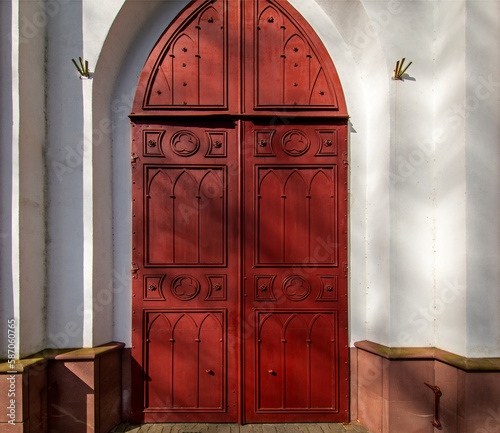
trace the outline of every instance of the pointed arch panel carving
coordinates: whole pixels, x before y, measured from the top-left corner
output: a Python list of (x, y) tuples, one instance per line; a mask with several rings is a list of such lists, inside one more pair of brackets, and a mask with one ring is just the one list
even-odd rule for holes
[(279, 409), (291, 412), (314, 408), (315, 410), (335, 413), (338, 409), (338, 394), (336, 384), (338, 380), (338, 342), (336, 336), (338, 325), (337, 311), (309, 311), (295, 312), (294, 311), (256, 311), (257, 338), (256, 364), (258, 371), (256, 376), (257, 398), (257, 412), (271, 412)]
[(160, 40), (156, 48), (158, 56), (148, 78), (142, 108), (147, 109), (199, 108), (206, 107), (221, 109), (226, 108), (227, 62), (227, 0), (216, 0), (214, 1), (204, 1), (185, 18), (183, 24), (170, 34)]
[[(252, 15), (253, 19), (252, 42), (247, 45), (255, 47), (246, 60), (254, 65), (253, 95), (246, 94), (253, 99), (253, 110), (285, 109), (295, 110), (306, 109), (324, 109), (344, 111), (344, 104), (336, 71), (322, 43), (299, 14), (292, 12), (292, 8), (283, 0), (254, 0)], [(246, 39), (251, 36), (247, 32)]]
[[(145, 342), (146, 346), (144, 363), (146, 379), (145, 408), (166, 410), (170, 412), (182, 411), (205, 411), (220, 412), (225, 410), (226, 391), (225, 386), (226, 381), (225, 360), (226, 310), (202, 311), (198, 310), (188, 311), (163, 310), (145, 312)], [(211, 389), (211, 393), (204, 393), (199, 390)]]
[[(287, 266), (291, 264), (309, 266), (338, 265), (338, 247), (335, 241), (338, 236), (337, 211), (334, 199), (337, 186), (337, 166), (303, 166), (298, 168), (288, 167), (258, 166), (256, 180), (257, 201), (256, 210), (256, 265), (266, 265)], [(332, 246), (326, 248), (327, 243)]]
[(185, 168), (178, 166), (149, 166), (146, 171), (146, 184), (147, 190), (145, 207), (147, 242), (148, 264), (154, 266), (215, 266), (224, 264), (226, 247), (226, 223), (225, 170), (219, 166), (192, 166)]

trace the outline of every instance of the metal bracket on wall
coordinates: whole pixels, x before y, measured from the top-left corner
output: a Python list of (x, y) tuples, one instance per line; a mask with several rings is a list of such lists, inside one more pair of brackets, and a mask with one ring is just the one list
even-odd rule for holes
[(80, 58), (79, 56), (79, 64), (74, 60), (76, 59), (72, 59), (72, 61), (78, 71), (80, 75), (80, 78), (90, 78), (91, 74), (89, 70), (88, 62), (87, 60), (83, 61), (81, 56)]
[(434, 405), (434, 419), (435, 420), (431, 421), (431, 424), (436, 427), (440, 427), (442, 426), (439, 420), (439, 399), (442, 394), (439, 387), (438, 386), (434, 386), (427, 383), (423, 383), (429, 388), (434, 391), (434, 398), (435, 396)]
[(412, 63), (411, 61), (403, 70), (403, 66), (406, 59), (402, 58), (401, 62), (398, 60), (395, 67), (393, 79), (396, 80), (403, 80), (403, 76), (408, 69)]

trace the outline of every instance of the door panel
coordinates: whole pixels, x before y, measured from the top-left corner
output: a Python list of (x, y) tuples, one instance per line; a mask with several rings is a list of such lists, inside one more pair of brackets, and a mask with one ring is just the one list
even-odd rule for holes
[(314, 112), (328, 117), (334, 112), (345, 112), (344, 96), (336, 91), (339, 87), (338, 78), (327, 52), (305, 20), (298, 13), (292, 14), (287, 3), (282, 0), (255, 0), (242, 2), (244, 15), (243, 33), (245, 67), (244, 110), (248, 113), (266, 113), (272, 116), (278, 111), (300, 112), (301, 116), (315, 116)]
[(190, 123), (172, 120), (153, 123), (135, 122), (133, 130), (132, 180), (133, 184), (133, 359), (137, 361), (133, 368), (133, 393), (143, 397), (134, 400), (133, 420), (148, 422), (167, 421), (233, 422), (237, 420), (239, 347), (227, 341), (239, 338), (240, 292), (239, 281), (239, 195), (240, 175), (236, 169), (240, 160), (235, 122), (197, 121)]
[[(166, 33), (167, 41), (157, 46), (156, 61), (148, 78), (145, 95), (141, 104), (144, 109), (172, 109), (209, 108), (222, 110), (227, 109), (227, 84), (228, 44), (235, 38), (228, 38), (228, 31), (234, 34), (235, 28), (228, 29), (228, 16), (227, 0), (218, 0), (211, 2), (197, 2), (206, 4), (197, 5), (194, 11), (183, 19), (182, 29), (178, 29), (172, 34)], [(235, 8), (229, 12), (233, 15), (237, 12)], [(237, 24), (233, 18), (232, 25)], [(210, 81), (210, 85), (204, 84)]]
[(243, 217), (244, 237), (243, 277), (244, 291), (244, 353), (245, 418), (247, 422), (340, 421), (347, 419), (348, 371), (347, 322), (347, 212), (346, 127), (335, 123), (303, 121), (296, 119), (282, 119), (283, 125), (266, 126), (265, 121), (244, 121), (243, 147), (244, 157), (243, 189), (244, 193)]

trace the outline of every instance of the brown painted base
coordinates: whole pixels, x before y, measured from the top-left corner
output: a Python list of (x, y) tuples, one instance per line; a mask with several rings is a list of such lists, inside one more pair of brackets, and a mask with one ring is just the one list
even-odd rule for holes
[(15, 368), (11, 371), (8, 364), (0, 364), (0, 407), (9, 408), (13, 394), (12, 414), (6, 410), (0, 411), (0, 432), (39, 433), (67, 433), (108, 433), (121, 419), (122, 403), (121, 386), (121, 352), (124, 345), (120, 343), (112, 343), (91, 349), (63, 350), (47, 350), (17, 362)]
[[(482, 433), (500, 431), (500, 359), (470, 359), (432, 348), (390, 348), (369, 342), (359, 342), (351, 351), (351, 419), (357, 419), (374, 433), (431, 433), (435, 431), (454, 433)], [(439, 386), (441, 393), (438, 408), (438, 416), (441, 427), (436, 427), (430, 423), (435, 421), (435, 393), (424, 383)]]

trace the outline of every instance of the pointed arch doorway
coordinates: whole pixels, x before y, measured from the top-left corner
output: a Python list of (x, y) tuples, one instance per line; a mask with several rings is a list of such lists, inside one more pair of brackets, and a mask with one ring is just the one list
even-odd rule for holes
[(348, 420), (349, 392), (347, 283), (347, 113), (339, 78), (324, 46), (304, 19), (284, 0), (208, 0), (191, 2), (166, 30), (150, 54), (141, 75), (132, 111), (133, 277), (132, 360), (132, 417), (137, 422), (337, 422)]

